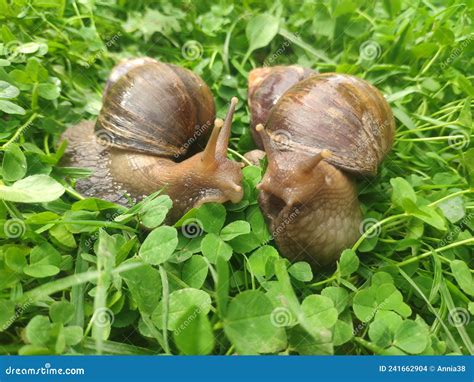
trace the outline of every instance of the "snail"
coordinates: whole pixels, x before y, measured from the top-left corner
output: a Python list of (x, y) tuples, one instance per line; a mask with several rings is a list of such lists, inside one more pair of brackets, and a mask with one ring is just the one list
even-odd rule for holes
[[(355, 180), (356, 176), (374, 176), (379, 165), (391, 148), (394, 137), (395, 123), (390, 107), (381, 93), (374, 86), (363, 80), (346, 74), (327, 73), (310, 75), (287, 89), (265, 113), (266, 117), (255, 126), (255, 132), (259, 135), (268, 158), (268, 165), (263, 178), (259, 185), (259, 205), (269, 225), (275, 241), (281, 253), (292, 260), (306, 260), (316, 268), (331, 265), (338, 259), (343, 249), (350, 247), (361, 235), (361, 212)], [(249, 89), (254, 88), (253, 101), (257, 92), (264, 94), (272, 93), (272, 89), (255, 89), (255, 87), (277, 83), (282, 69), (277, 70), (274, 79), (268, 79), (275, 74), (270, 69), (267, 78), (256, 85), (250, 84)]]
[[(107, 82), (103, 98), (103, 105), (96, 122), (84, 121), (66, 130), (60, 139), (69, 141), (65, 156), (65, 165), (92, 169), (92, 176), (77, 181), (76, 189), (84, 195), (97, 197), (124, 205), (140, 200), (146, 195), (162, 189), (173, 200), (173, 207), (166, 220), (172, 223), (177, 221), (185, 212), (206, 202), (239, 202), (243, 195), (241, 165), (226, 157), (233, 115), (237, 102), (236, 97), (232, 98), (225, 120), (215, 119), (215, 106), (210, 90), (200, 77), (189, 70), (148, 58), (136, 58), (119, 63), (113, 70)], [(214, 127), (204, 149), (192, 155), (206, 139), (212, 123)]]

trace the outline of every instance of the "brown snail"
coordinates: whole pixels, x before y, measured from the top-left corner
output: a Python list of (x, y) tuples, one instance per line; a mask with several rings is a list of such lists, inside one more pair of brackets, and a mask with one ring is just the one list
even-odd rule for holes
[[(254, 127), (263, 143), (268, 159), (268, 167), (260, 185), (259, 204), (268, 222), (276, 242), (282, 254), (293, 260), (306, 260), (316, 267), (332, 264), (338, 259), (342, 250), (351, 246), (360, 235), (361, 214), (354, 177), (376, 174), (378, 166), (390, 150), (394, 137), (395, 124), (391, 109), (381, 93), (366, 81), (349, 75), (333, 73), (312, 75), (287, 88), (267, 113), (268, 117)], [(256, 86), (264, 86), (269, 83), (268, 76), (274, 75), (270, 71), (266, 79)], [(271, 93), (271, 89), (260, 90), (261, 94)], [(253, 102), (258, 90), (254, 90)], [(249, 89), (256, 85), (249, 84)]]
[[(169, 222), (176, 221), (189, 209), (207, 202), (239, 202), (244, 194), (241, 185), (241, 165), (226, 158), (232, 120), (237, 98), (232, 99), (225, 121), (215, 119), (215, 105), (210, 90), (200, 77), (189, 70), (147, 58), (140, 58), (123, 61), (113, 69), (104, 92), (103, 105), (96, 123), (92, 121), (84, 121), (68, 129), (61, 137), (69, 142), (66, 154), (66, 165), (92, 169), (92, 176), (77, 181), (76, 189), (84, 195), (98, 197), (125, 205), (131, 198), (134, 202), (146, 195), (162, 189), (173, 201), (173, 208), (168, 217)], [(190, 156), (207, 137), (213, 123), (214, 127), (203, 151)]]

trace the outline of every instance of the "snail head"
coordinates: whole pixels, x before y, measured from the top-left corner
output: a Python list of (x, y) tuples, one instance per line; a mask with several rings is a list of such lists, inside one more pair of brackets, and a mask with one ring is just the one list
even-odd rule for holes
[[(288, 206), (292, 206), (296, 204), (304, 203), (318, 196), (322, 189), (329, 185), (332, 182), (333, 166), (323, 160), (332, 157), (331, 151), (324, 149), (318, 153), (313, 155), (308, 155), (305, 161), (297, 161), (293, 158), (295, 153), (291, 151), (283, 152), (278, 153), (283, 157), (273, 161), (270, 155), (268, 168), (261, 182), (256, 186), (259, 190), (275, 196), (282, 200)], [(273, 143), (261, 124), (255, 128), (262, 138), (266, 152), (278, 152), (275, 148)]]
[(193, 187), (201, 189), (203, 194), (199, 199), (199, 204), (206, 202), (224, 202), (229, 200), (234, 203), (238, 203), (243, 198), (241, 164), (227, 158), (227, 154), (228, 144), (231, 133), (232, 120), (236, 105), (238, 101), (234, 96), (231, 101), (225, 120), (216, 119), (214, 125), (210, 138), (204, 150), (185, 161), (192, 165), (193, 169)]

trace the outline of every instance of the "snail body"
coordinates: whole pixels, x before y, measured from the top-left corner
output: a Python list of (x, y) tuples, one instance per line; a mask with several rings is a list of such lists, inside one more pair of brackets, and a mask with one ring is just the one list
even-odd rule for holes
[[(92, 171), (91, 177), (77, 180), (76, 189), (85, 195), (97, 197), (121, 204), (137, 201), (149, 194), (160, 190), (169, 195), (173, 201), (173, 208), (167, 218), (171, 222), (178, 220), (185, 212), (206, 202), (239, 202), (242, 196), (240, 164), (226, 158), (232, 120), (237, 101), (233, 97), (225, 121), (215, 118), (215, 106), (210, 90), (198, 76), (188, 70), (147, 58), (123, 61), (114, 68), (105, 88), (102, 108), (96, 122), (84, 121), (66, 130), (61, 139), (69, 142), (65, 157), (65, 163), (70, 166), (88, 168)], [(198, 151), (208, 139), (203, 151)], [(213, 124), (212, 134), (208, 137)]]
[(356, 176), (372, 176), (376, 174), (378, 166), (389, 151), (393, 141), (395, 124), (391, 110), (381, 93), (374, 87), (365, 81), (350, 75), (328, 73), (312, 75), (290, 87), (277, 101), (268, 113), (268, 118), (254, 128), (260, 136), (268, 159), (268, 167), (260, 185), (259, 204), (268, 222), (276, 242), (282, 254), (289, 258), (309, 261), (316, 268), (334, 263), (339, 257), (342, 250), (351, 246), (360, 235), (361, 214), (355, 181)]

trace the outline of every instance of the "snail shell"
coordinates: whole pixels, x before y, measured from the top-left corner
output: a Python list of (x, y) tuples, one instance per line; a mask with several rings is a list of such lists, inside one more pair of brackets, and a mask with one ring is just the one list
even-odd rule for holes
[(296, 84), (285, 93), (271, 110), (265, 127), (270, 138), (276, 141), (284, 139), (289, 150), (314, 155), (327, 148), (333, 155), (327, 161), (337, 167), (355, 174), (374, 176), (380, 163), (391, 148), (394, 138), (395, 124), (392, 112), (382, 94), (373, 86), (364, 80), (349, 75), (332, 73), (314, 75)]
[(164, 157), (178, 157), (186, 154), (191, 139), (195, 140), (199, 137), (206, 137), (208, 131), (212, 126), (215, 116), (215, 105), (209, 88), (198, 76), (189, 70), (148, 58), (140, 58), (123, 62), (114, 69), (105, 90), (103, 106), (95, 127), (96, 131), (108, 136), (109, 145)]
[(283, 94), (286, 91), (293, 85), (315, 73), (313, 70), (296, 65), (290, 66), (281, 66), (257, 68), (252, 70), (249, 74), (248, 81), (248, 102), (251, 114), (251, 131), (255, 142), (259, 148), (263, 149), (263, 145), (260, 136), (255, 130), (255, 126), (259, 124), (266, 124), (269, 114), (272, 108)]

